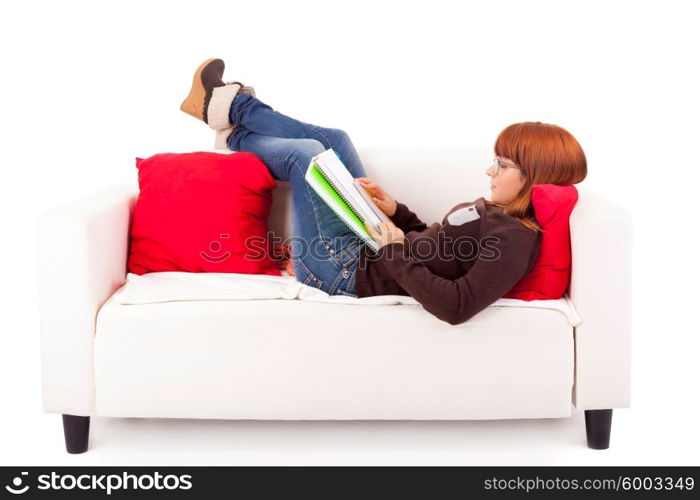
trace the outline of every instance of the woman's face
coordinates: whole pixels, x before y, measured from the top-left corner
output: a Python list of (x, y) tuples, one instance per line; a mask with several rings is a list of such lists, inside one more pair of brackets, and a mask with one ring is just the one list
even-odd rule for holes
[(502, 204), (507, 204), (515, 199), (525, 184), (525, 179), (520, 168), (509, 159), (504, 157), (496, 157), (492, 165), (486, 171), (487, 175), (491, 177), (491, 201)]

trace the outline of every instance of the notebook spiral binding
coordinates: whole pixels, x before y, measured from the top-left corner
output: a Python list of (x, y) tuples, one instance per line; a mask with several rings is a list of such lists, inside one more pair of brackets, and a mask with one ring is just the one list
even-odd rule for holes
[(333, 186), (337, 193), (347, 204), (353, 213), (358, 216), (358, 218), (364, 222), (367, 222), (366, 218), (365, 218), (357, 211), (343, 194), (336, 184), (334, 183), (318, 165), (318, 164), (314, 163), (321, 175)]
[[(357, 234), (355, 228), (345, 219), (343, 214), (335, 208), (333, 204), (328, 205), (344, 224), (355, 234), (359, 237), (359, 239), (375, 252), (379, 250), (378, 244), (373, 239), (369, 241), (362, 235)], [(321, 175), (327, 180), (330, 185), (334, 187), (339, 197), (343, 199), (354, 214), (356, 214), (361, 221), (366, 222), (366, 219), (356, 211), (338, 189), (336, 185), (328, 177), (318, 165), (317, 163), (313, 163), (313, 164)], [(320, 196), (323, 197), (320, 193), (316, 193)]]

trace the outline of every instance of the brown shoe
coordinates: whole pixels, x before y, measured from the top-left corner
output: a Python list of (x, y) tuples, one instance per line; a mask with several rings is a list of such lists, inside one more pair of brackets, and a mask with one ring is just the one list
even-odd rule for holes
[(203, 121), (216, 130), (223, 129), (231, 126), (229, 119), (229, 113), (231, 102), (243, 86), (240, 82), (225, 83), (222, 79), (225, 65), (222, 59), (212, 58), (207, 60), (200, 65), (195, 72), (191, 89), (189, 94), (182, 103), (180, 107), (181, 111)]

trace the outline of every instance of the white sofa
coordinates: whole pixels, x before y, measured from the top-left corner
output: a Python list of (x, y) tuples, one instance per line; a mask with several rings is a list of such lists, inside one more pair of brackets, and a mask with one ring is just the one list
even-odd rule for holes
[[(49, 212), (38, 223), (43, 411), (62, 414), (68, 453), (87, 451), (90, 416), (219, 419), (505, 419), (570, 417), (573, 406), (585, 412), (589, 448), (608, 448), (612, 409), (630, 406), (630, 371), (631, 217), (624, 209), (584, 188), (570, 219), (574, 269), (567, 299), (530, 303), (503, 298), (462, 324), (453, 326), (432, 316), (410, 297), (386, 296), (361, 299), (328, 295), (285, 276), (273, 280), (292, 295), (229, 296), (230, 289), (247, 290), (237, 278), (258, 279), (254, 275), (208, 276), (195, 273), (153, 273), (125, 283), (130, 219), (138, 192), (137, 186), (116, 186)], [(439, 221), (454, 204), (489, 195), (486, 171), (493, 154), (490, 150), (458, 149), (437, 150), (378, 148), (359, 150), (369, 175), (428, 223)], [(277, 235), (289, 236), (289, 185), (278, 181), (269, 223)]]

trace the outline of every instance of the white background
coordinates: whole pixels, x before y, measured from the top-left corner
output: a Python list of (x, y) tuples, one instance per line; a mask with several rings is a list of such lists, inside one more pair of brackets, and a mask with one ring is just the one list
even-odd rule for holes
[[(0, 11), (0, 41), (2, 48), (2, 170), (1, 193), (3, 274), (0, 361), (3, 403), (0, 415), (0, 464), (555, 464), (698, 464), (698, 327), (695, 317), (698, 282), (698, 78), (697, 64), (699, 40), (694, 2), (426, 1), (417, 2), (231, 1), (223, 2), (3, 2)], [(225, 81), (240, 80), (256, 89), (257, 96), (277, 110), (307, 122), (346, 129), (358, 147), (387, 145), (491, 147), (499, 131), (513, 122), (535, 120), (563, 125), (579, 139), (590, 161), (587, 185), (626, 207), (635, 217), (635, 257), (632, 408), (614, 411), (610, 450), (596, 451), (586, 448), (582, 411), (569, 419), (463, 422), (253, 422), (93, 419), (89, 453), (75, 456), (65, 453), (60, 415), (42, 413), (41, 397), (35, 239), (35, 223), (45, 211), (111, 184), (136, 181), (134, 157), (169, 151), (213, 149), (213, 131), (178, 109), (198, 64), (212, 56), (226, 61)]]

